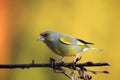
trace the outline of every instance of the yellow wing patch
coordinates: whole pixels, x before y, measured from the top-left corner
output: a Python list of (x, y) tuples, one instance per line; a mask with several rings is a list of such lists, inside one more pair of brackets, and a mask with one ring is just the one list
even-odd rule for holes
[(80, 42), (77, 42), (77, 45), (82, 46), (86, 45), (85, 44)]
[(61, 37), (60, 40), (62, 43), (69, 45), (71, 44), (71, 41), (68, 39), (64, 37)]
[[(60, 41), (65, 44), (70, 45), (72, 44), (70, 39), (66, 37), (62, 37), (61, 36)], [(74, 45), (82, 46), (85, 46), (85, 44), (81, 42), (78, 41), (75, 45), (74, 43)]]

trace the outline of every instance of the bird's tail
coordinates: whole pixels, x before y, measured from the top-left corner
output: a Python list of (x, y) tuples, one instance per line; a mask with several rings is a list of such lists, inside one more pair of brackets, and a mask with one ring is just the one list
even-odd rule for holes
[(87, 46), (87, 47), (82, 50), (85, 51), (90, 50), (88, 49), (95, 50), (101, 51), (103, 50), (98, 48), (92, 47)]
[(90, 47), (90, 49), (95, 50), (102, 51), (102, 49), (98, 48)]

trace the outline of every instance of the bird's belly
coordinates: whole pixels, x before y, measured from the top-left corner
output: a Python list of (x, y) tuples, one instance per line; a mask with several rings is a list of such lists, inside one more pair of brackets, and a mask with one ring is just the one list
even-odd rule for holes
[(60, 43), (56, 44), (47, 45), (53, 52), (61, 56), (74, 56), (82, 51), (82, 48), (80, 46), (72, 45), (58, 44)]
[(78, 54), (73, 51), (68, 51), (70, 52), (65, 52), (57, 53), (58, 55), (63, 56), (76, 56), (74, 55)]
[(74, 56), (79, 53), (81, 52), (81, 48), (78, 46), (70, 45), (66, 45), (64, 46), (60, 47), (62, 46), (58, 46), (58, 50), (55, 52), (59, 52), (57, 54), (61, 56)]

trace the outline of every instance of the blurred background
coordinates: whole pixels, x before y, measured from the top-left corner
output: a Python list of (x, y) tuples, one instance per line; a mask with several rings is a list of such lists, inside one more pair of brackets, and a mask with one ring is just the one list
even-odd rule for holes
[[(0, 64), (5, 64), (26, 63), (30, 63), (34, 59), (36, 63), (46, 63), (48, 62), (50, 57), (55, 58), (55, 59), (60, 57), (59, 56), (55, 54), (50, 50), (49, 50), (43, 42), (39, 42), (35, 40), (41, 32), (48, 29), (66, 33), (73, 36), (90, 42), (94, 42), (95, 43), (94, 47), (97, 47), (102, 49), (104, 51), (95, 51), (91, 50), (87, 51), (80, 55), (82, 58), (81, 62), (93, 61), (94, 62), (108, 62), (112, 65), (109, 67), (94, 67), (89, 69), (96, 70), (106, 70), (110, 71), (110, 75), (104, 74), (102, 74), (94, 75), (90, 73), (93, 77), (93, 80), (119, 80), (120, 78), (119, 74), (120, 68), (120, 63), (119, 65), (120, 57), (120, 48), (119, 50), (120, 44), (120, 10), (120, 1), (118, 0), (0, 0)], [(0, 69), (0, 80), (27, 80), (25, 79), (38, 80), (42, 79), (45, 80), (61, 80), (63, 79), (70, 80), (64, 76), (65, 75), (55, 73), (51, 70), (53, 69), (45, 68), (31, 68), (29, 69), (14, 69), (10, 70), (8, 69), (6, 70)], [(69, 59), (70, 60), (74, 58), (67, 58), (65, 59), (66, 63)]]

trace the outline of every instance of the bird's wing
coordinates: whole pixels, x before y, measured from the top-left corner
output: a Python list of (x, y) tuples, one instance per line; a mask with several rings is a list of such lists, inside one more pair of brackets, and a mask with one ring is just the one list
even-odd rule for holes
[(94, 43), (83, 41), (85, 40), (77, 39), (79, 41), (85, 44), (89, 44), (93, 45)]
[(67, 45), (71, 45), (72, 43), (71, 39), (65, 36), (66, 37), (60, 37), (59, 41), (60, 39), (60, 43), (61, 42)]
[(67, 45), (72, 45), (85, 46), (86, 44), (81, 41), (80, 41), (75, 38), (73, 38), (69, 36), (62, 36), (62, 38), (61, 36), (59, 40), (61, 40), (59, 41)]

